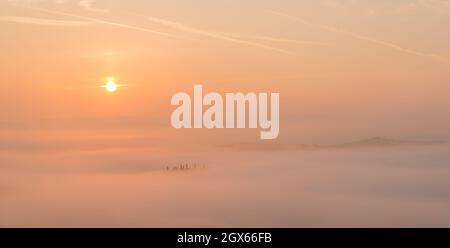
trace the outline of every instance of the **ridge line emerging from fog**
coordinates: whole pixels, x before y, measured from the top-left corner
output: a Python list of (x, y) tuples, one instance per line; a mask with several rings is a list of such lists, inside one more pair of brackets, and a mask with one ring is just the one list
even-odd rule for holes
[(419, 146), (442, 145), (448, 145), (449, 141), (437, 141), (409, 140), (394, 139), (378, 137), (366, 138), (368, 139), (357, 140), (334, 144), (316, 144), (294, 143), (246, 143), (224, 144), (220, 145), (220, 147), (228, 149), (233, 149), (259, 151), (273, 152), (284, 151), (294, 151), (298, 150), (305, 151), (333, 150), (348, 149), (378, 148), (406, 146)]

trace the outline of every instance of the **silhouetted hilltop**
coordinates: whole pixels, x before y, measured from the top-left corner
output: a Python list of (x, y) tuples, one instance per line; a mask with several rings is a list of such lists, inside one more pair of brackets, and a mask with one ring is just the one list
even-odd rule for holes
[(446, 144), (446, 142), (434, 141), (414, 141), (400, 140), (378, 137), (373, 137), (371, 138), (344, 143), (329, 145), (305, 144), (294, 144), (272, 143), (250, 143), (230, 144), (220, 146), (223, 148), (235, 150), (248, 150), (273, 152), (278, 151), (301, 150), (308, 151), (332, 149), (341, 149), (364, 148), (387, 147), (409, 145), (409, 146), (422, 145), (431, 145)]
[(424, 145), (441, 144), (445, 142), (429, 141), (414, 141), (398, 140), (386, 138), (378, 137), (374, 137), (372, 138), (345, 143), (335, 145), (327, 146), (327, 148), (347, 148), (380, 147), (395, 146), (404, 145)]
[(393, 146), (411, 143), (412, 144), (417, 142), (407, 141), (403, 141), (385, 138), (379, 137), (374, 137), (372, 138), (371, 138), (360, 140), (339, 144), (328, 146), (331, 148), (341, 148), (350, 147), (348, 148), (357, 147), (378, 147), (389, 146)]

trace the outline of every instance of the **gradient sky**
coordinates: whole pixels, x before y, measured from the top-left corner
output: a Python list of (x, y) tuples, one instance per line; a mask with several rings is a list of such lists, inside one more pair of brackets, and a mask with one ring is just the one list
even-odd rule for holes
[[(316, 1), (286, 0), (221, 0), (0, 0), (0, 226), (93, 226), (97, 227), (226, 226), (297, 226), (373, 226), (450, 226), (450, 191), (450, 151), (450, 0), (320, 0)], [(194, 84), (202, 84), (205, 92), (280, 92), (280, 136), (275, 140), (259, 140), (259, 130), (239, 129), (208, 130), (204, 129), (173, 129), (170, 124), (170, 117), (175, 107), (170, 105), (171, 96), (178, 92), (192, 93)], [(111, 77), (124, 86), (112, 94), (101, 87)], [(166, 169), (181, 164), (199, 165), (195, 170)], [(448, 141), (441, 143), (412, 141)], [(366, 139), (371, 137), (383, 137), (388, 139)]]
[[(444, 0), (360, 1), (356, 0), (286, 1), (189, 1), (47, 0), (1, 0), (0, 7), (0, 135), (4, 141), (3, 148), (25, 150), (37, 143), (41, 147), (67, 145), (73, 147), (95, 148), (97, 143), (108, 144), (173, 146), (174, 142), (203, 141), (210, 144), (225, 142), (259, 142), (257, 131), (241, 130), (173, 130), (170, 126), (170, 96), (179, 91), (191, 92), (195, 83), (203, 84), (205, 91), (229, 92), (248, 91), (281, 92), (281, 131), (277, 143), (334, 143), (375, 136), (403, 139), (446, 140), (450, 138), (450, 41), (450, 2)], [(108, 76), (127, 86), (112, 94), (97, 86), (104, 84)], [(88, 145), (79, 140), (93, 140)]]

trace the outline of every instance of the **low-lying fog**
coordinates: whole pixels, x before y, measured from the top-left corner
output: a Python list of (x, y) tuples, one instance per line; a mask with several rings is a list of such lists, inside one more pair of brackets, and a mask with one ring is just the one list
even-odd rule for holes
[[(218, 226), (243, 227), (373, 227), (383, 226), (408, 227), (450, 226), (450, 145), (438, 145), (355, 148), (307, 151), (295, 150), (271, 152), (263, 151), (231, 151), (170, 153), (146, 148), (120, 149), (111, 149), (103, 151), (90, 151), (22, 154), (11, 152), (2, 152), (0, 166), (0, 226), (77, 227), (214, 227)], [(181, 163), (189, 163), (190, 170), (173, 170)]]

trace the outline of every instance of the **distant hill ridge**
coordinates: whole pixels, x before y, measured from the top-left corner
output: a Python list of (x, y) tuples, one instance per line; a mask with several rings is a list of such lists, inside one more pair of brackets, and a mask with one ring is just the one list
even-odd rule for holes
[(414, 141), (398, 140), (379, 137), (372, 137), (374, 138), (370, 138), (351, 142), (328, 146), (329, 147), (360, 147), (367, 146), (365, 147), (384, 146), (409, 145), (420, 145), (437, 144), (441, 144), (445, 142), (431, 141)]
[(417, 145), (432, 145), (445, 144), (448, 142), (438, 141), (399, 140), (380, 137), (373, 137), (371, 138), (338, 144), (330, 145), (304, 144), (290, 144), (268, 143), (252, 143), (230, 144), (222, 146), (223, 147), (231, 149), (248, 150), (280, 151), (291, 150), (315, 150), (338, 149), (355, 148), (388, 147), (393, 146), (408, 145), (412, 146)]

